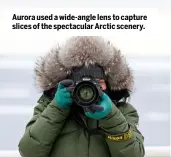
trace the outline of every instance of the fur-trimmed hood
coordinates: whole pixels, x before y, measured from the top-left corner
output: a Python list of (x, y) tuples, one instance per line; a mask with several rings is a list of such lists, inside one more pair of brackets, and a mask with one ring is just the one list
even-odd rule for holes
[(36, 62), (35, 73), (35, 78), (37, 87), (42, 90), (48, 90), (56, 86), (58, 82), (64, 79), (71, 74), (72, 68), (84, 65), (87, 66), (90, 64), (99, 64), (104, 70), (111, 90), (118, 90), (127, 89), (131, 91), (133, 86), (133, 76), (131, 71), (126, 62), (126, 59), (121, 55), (120, 51), (115, 48), (110, 42), (106, 41), (101, 37), (95, 36), (75, 36), (68, 39), (62, 47), (58, 47), (50, 51), (47, 55)]

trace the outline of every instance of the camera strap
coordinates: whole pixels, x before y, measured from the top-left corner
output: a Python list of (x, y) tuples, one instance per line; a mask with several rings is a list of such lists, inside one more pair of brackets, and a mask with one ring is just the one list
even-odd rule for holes
[(88, 132), (90, 136), (95, 135), (103, 135), (105, 133), (101, 133), (103, 132), (97, 128), (96, 129), (88, 130)]
[(85, 131), (86, 129), (86, 131), (90, 136), (95, 135), (104, 135), (104, 134), (98, 126), (98, 120), (97, 122), (97, 126), (96, 124), (97, 128), (89, 129), (85, 118), (84, 115), (80, 114), (76, 113), (78, 114), (71, 114), (73, 115), (69, 118), (73, 118), (72, 119), (77, 121), (84, 129)]
[(87, 123), (85, 119), (86, 118), (81, 115), (80, 119), (81, 117), (81, 121), (83, 121), (83, 123), (80, 122), (81, 125), (82, 123), (82, 125), (86, 131), (87, 131), (90, 136), (95, 135), (104, 135), (104, 134), (99, 127), (98, 124), (99, 121), (97, 121), (97, 126), (96, 124), (97, 128), (91, 129), (88, 128)]

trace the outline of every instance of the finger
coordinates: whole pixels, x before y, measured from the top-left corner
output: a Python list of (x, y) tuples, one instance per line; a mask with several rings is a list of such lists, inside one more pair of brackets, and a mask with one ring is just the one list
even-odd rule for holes
[(70, 79), (67, 79), (62, 81), (59, 83), (65, 87), (74, 86), (74, 81)]
[(108, 97), (106, 93), (103, 93), (101, 96), (101, 100), (105, 100), (106, 98), (107, 97)]
[(98, 90), (99, 92), (99, 96), (102, 97), (104, 92), (99, 88)]
[(58, 89), (61, 91), (59, 92), (66, 93), (71, 93), (73, 91), (74, 87), (66, 87)]
[(85, 107), (83, 108), (84, 112), (95, 112), (95, 110), (94, 110), (90, 107)]
[(69, 86), (71, 87), (67, 87), (66, 89), (68, 92), (72, 92), (74, 88), (75, 87)]
[(60, 89), (60, 93), (68, 93), (67, 89), (65, 87)]
[(96, 111), (103, 111), (104, 109), (104, 107), (99, 105), (93, 105), (91, 108)]

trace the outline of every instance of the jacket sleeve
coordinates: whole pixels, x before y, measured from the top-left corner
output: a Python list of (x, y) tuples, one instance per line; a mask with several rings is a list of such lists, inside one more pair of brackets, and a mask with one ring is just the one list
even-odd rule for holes
[(115, 107), (117, 106), (113, 105), (112, 112), (105, 118), (100, 120), (99, 123), (99, 127), (105, 132), (106, 136), (106, 141), (110, 151), (112, 157), (139, 157), (144, 157), (145, 153), (144, 146), (144, 138), (143, 136), (137, 128), (136, 126), (139, 122), (139, 117), (137, 112), (135, 108), (130, 104), (125, 103), (127, 104), (120, 105), (120, 107)]
[(51, 102), (47, 97), (43, 95), (39, 100), (39, 104), (34, 108), (34, 113), (32, 118), (28, 124), (26, 126), (25, 132), (18, 145), (20, 154), (23, 157), (48, 157), (49, 155), (54, 142), (59, 134), (64, 124), (69, 113), (69, 109), (64, 110), (60, 110), (56, 105), (53, 99)]

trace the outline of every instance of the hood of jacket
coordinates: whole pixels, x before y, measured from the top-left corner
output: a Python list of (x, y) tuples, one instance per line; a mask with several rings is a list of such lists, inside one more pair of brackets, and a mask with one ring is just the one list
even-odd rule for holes
[(116, 91), (120, 90), (127, 89), (131, 91), (133, 87), (133, 77), (132, 72), (127, 63), (125, 57), (121, 54), (120, 50), (117, 50), (109, 41), (105, 41), (102, 37), (96, 36), (75, 36), (68, 39), (63, 46), (59, 46), (51, 50), (46, 56), (42, 57), (36, 62), (35, 73), (35, 77), (36, 85), (39, 89), (43, 91), (48, 90), (55, 87), (60, 81), (67, 78), (71, 74), (74, 67), (87, 66), (91, 65), (96, 64), (100, 65), (103, 69), (107, 78), (108, 83), (111, 90)]

